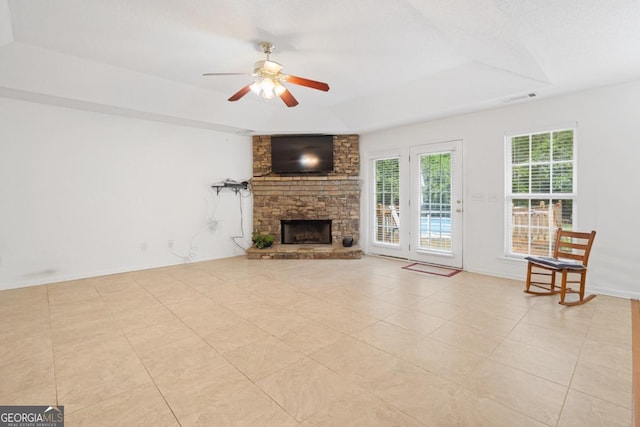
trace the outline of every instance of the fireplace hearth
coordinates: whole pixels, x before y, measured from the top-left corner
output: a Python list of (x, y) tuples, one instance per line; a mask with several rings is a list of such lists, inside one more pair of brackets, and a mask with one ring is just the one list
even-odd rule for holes
[(281, 244), (332, 244), (332, 239), (331, 226), (332, 222), (329, 218), (326, 220), (281, 220)]

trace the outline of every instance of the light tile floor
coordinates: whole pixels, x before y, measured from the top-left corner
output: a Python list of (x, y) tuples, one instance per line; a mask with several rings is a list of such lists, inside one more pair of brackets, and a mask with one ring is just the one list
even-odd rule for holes
[(522, 293), (523, 282), (467, 273), (445, 278), (401, 269), (405, 262), (373, 257), (356, 260), (250, 260), (240, 257), (87, 279), (0, 292), (0, 404), (64, 404), (67, 426), (401, 426), (631, 426), (631, 321), (629, 300), (600, 296), (581, 307), (558, 306), (556, 297), (532, 297)]

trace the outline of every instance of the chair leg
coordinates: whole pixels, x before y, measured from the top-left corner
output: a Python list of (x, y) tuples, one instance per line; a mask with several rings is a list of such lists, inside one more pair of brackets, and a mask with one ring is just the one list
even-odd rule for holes
[(580, 301), (583, 301), (584, 299), (585, 291), (586, 275), (586, 271), (582, 271), (580, 275), (580, 288), (579, 293), (580, 297)]
[(531, 285), (532, 267), (532, 263), (528, 262), (527, 276), (525, 288), (525, 292), (529, 292), (530, 287)]
[(596, 297), (597, 296), (593, 294), (586, 297), (585, 296), (586, 280), (586, 276), (587, 272), (583, 271), (581, 274), (580, 293), (580, 297), (581, 303), (585, 303)]
[[(562, 270), (561, 290), (560, 291), (560, 304), (565, 304), (566, 289), (567, 281), (567, 270), (565, 269), (566, 270)], [(555, 273), (554, 275), (554, 280), (555, 278)]]
[[(556, 288), (556, 283), (555, 272), (545, 273), (533, 271), (534, 268), (540, 268), (529, 261), (527, 269), (527, 274), (525, 286), (525, 290), (523, 292), (539, 296), (552, 295), (556, 294), (559, 292)], [(543, 282), (535, 281), (540, 279), (536, 279), (534, 275), (545, 276), (549, 276), (549, 280)], [(544, 292), (531, 290), (532, 286), (537, 288), (541, 288), (545, 290)]]
[(565, 302), (566, 288), (566, 280), (567, 272), (565, 269), (563, 272), (563, 276), (561, 292), (561, 298), (559, 304), (570, 306), (580, 305), (585, 303), (591, 300), (597, 296), (595, 295), (590, 295), (585, 298), (586, 270), (579, 274), (581, 275), (580, 281), (579, 300), (572, 302)]

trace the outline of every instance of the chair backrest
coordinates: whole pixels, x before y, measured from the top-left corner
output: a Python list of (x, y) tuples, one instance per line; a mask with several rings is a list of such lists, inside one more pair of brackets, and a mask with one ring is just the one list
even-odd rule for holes
[(587, 266), (588, 260), (595, 237), (597, 231), (585, 232), (566, 231), (559, 228), (556, 234), (556, 239), (554, 249), (554, 258), (560, 258), (577, 260), (582, 263), (582, 265)]

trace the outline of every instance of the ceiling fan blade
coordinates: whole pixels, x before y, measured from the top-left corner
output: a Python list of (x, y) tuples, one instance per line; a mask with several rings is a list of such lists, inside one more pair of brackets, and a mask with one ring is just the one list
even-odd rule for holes
[(250, 85), (247, 85), (241, 89), (229, 98), (228, 101), (236, 101), (243, 97), (245, 95), (251, 90)]
[(298, 102), (288, 89), (285, 89), (279, 96), (288, 107), (294, 107), (299, 104), (298, 103)]
[(329, 91), (329, 84), (304, 78), (296, 76), (290, 75), (286, 75), (286, 81), (294, 84), (308, 87), (319, 90), (325, 91)]
[(251, 75), (248, 73), (204, 73), (203, 76), (217, 76), (234, 75)]

